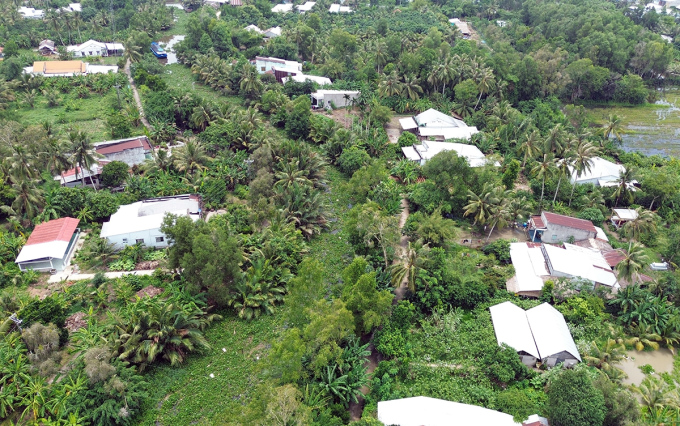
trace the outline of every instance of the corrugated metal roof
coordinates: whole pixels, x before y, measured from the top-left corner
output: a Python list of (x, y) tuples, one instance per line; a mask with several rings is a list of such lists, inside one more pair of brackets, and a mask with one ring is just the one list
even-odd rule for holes
[(526, 311), (526, 316), (539, 352), (542, 360), (546, 358), (564, 351), (566, 351), (580, 361), (582, 360), (572, 337), (563, 315), (548, 303), (544, 303)]
[(515, 292), (519, 292), (540, 291), (543, 287), (544, 283), (541, 277), (549, 275), (540, 246), (530, 246), (525, 243), (510, 243), (510, 253), (512, 262), (516, 275), (516, 285)]
[(544, 224), (542, 219), (540, 215), (533, 215), (535, 216), (531, 216), (531, 221), (532, 221), (535, 228), (537, 228), (541, 229), (545, 228), (545, 224)]
[(79, 219), (67, 217), (53, 220), (37, 225), (26, 242), (26, 246), (44, 243), (54, 241), (70, 241), (70, 240), (78, 225)]
[(46, 74), (78, 73), (86, 73), (86, 65), (81, 61), (77, 61), (36, 61), (33, 65), (33, 72), (42, 72)]
[(599, 251), (580, 247), (575, 245), (565, 244), (565, 248), (561, 248), (549, 245), (543, 245), (543, 249), (546, 255), (546, 259), (552, 267), (551, 271), (554, 276), (579, 277), (597, 283), (613, 287), (617, 285), (617, 280), (615, 274), (611, 270), (607, 262)]
[(626, 221), (633, 220), (637, 219), (638, 215), (636, 210), (632, 209), (619, 208), (615, 208), (611, 210), (613, 210), (614, 214), (612, 219), (617, 220), (622, 220)]
[(146, 136), (141, 136), (135, 138), (116, 141), (109, 141), (95, 144), (95, 148), (96, 152), (103, 155), (122, 152), (129, 149), (142, 148), (145, 150), (152, 150)]
[(591, 221), (548, 212), (543, 212), (542, 215), (545, 219), (545, 222), (554, 224), (592, 232), (597, 233), (595, 227)]
[(540, 359), (540, 355), (535, 342), (524, 310), (509, 301), (489, 307), (498, 345), (505, 343), (517, 351), (523, 351), (535, 357)]
[(521, 423), (516, 423), (511, 415), (488, 409), (483, 407), (421, 396), (378, 402), (378, 420), (387, 425), (412, 426), (437, 426), (470, 425), (517, 426)]

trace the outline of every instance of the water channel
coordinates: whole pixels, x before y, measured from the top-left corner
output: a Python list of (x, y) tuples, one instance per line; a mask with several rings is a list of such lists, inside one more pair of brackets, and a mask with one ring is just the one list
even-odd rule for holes
[(673, 369), (673, 363), (674, 357), (670, 350), (666, 348), (662, 348), (658, 350), (649, 352), (632, 350), (627, 352), (627, 359), (623, 360), (618, 366), (629, 376), (623, 380), (624, 384), (629, 385), (633, 384), (638, 385), (643, 381), (646, 376), (639, 367), (646, 365), (650, 365), (658, 375), (665, 372), (670, 373)]
[(165, 64), (173, 64), (177, 63), (177, 58), (176, 54), (173, 49), (176, 44), (185, 39), (186, 35), (176, 35), (171, 37), (159, 39), (167, 53), (167, 59), (161, 59), (160, 61)]

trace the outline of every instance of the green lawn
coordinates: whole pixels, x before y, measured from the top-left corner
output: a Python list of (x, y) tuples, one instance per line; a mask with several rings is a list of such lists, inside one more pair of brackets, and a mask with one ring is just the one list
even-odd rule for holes
[(162, 366), (154, 368), (144, 377), (149, 384), (150, 397), (137, 424), (144, 425), (204, 425), (229, 424), (234, 415), (240, 413), (242, 405), (246, 402), (249, 394), (261, 379), (262, 374), (258, 372), (258, 356), (261, 360), (278, 333), (282, 315), (278, 314), (247, 322), (231, 316), (220, 322), (213, 324), (205, 336), (213, 348), (209, 353), (202, 355), (191, 355), (183, 366), (176, 367)]
[[(58, 107), (48, 107), (46, 98), (41, 95), (37, 96), (33, 109), (21, 101), (16, 103), (15, 113), (21, 117), (22, 124), (29, 125), (39, 125), (46, 121), (54, 123), (56, 129), (63, 135), (72, 129), (78, 129), (84, 131), (91, 137), (92, 141), (97, 142), (111, 139), (111, 135), (106, 125), (106, 119), (110, 106), (117, 101), (115, 91), (111, 90), (108, 94), (102, 95), (93, 94), (88, 98), (80, 99), (68, 94), (60, 94), (61, 101)], [(144, 130), (140, 127), (132, 130), (134, 135), (142, 134)]]

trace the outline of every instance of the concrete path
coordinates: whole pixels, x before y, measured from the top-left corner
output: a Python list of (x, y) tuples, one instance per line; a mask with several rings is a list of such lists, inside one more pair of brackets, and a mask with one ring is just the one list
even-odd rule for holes
[[(65, 274), (56, 274), (49, 277), (48, 283), (57, 283), (63, 281), (69, 281), (88, 280), (94, 278), (95, 274)], [(133, 271), (123, 271), (107, 272), (103, 274), (107, 278), (119, 278), (125, 275), (151, 275), (156, 271), (152, 270), (137, 270)]]
[(135, 84), (131, 75), (130, 67), (131, 63), (128, 58), (124, 70), (128, 78), (129, 83), (133, 93), (133, 97), (140, 113), (140, 119), (142, 123), (150, 132), (154, 129), (147, 120), (145, 116), (143, 108), (140, 97)]

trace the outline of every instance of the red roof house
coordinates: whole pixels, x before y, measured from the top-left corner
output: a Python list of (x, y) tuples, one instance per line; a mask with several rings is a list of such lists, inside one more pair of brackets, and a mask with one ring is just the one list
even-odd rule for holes
[(530, 239), (535, 242), (544, 242), (551, 243), (580, 241), (598, 237), (598, 233), (596, 228), (591, 221), (567, 216), (549, 212), (542, 212), (540, 216), (532, 216), (529, 221), (528, 231)]
[(151, 157), (151, 146), (146, 136), (139, 136), (131, 138), (95, 143), (95, 151), (109, 161), (119, 161), (124, 162), (131, 167), (142, 163)]
[(73, 218), (62, 218), (49, 221), (36, 226), (15, 261), (19, 266), (21, 270), (34, 269), (39, 271), (62, 270), (67, 266), (75, 247), (75, 243), (79, 234), (78, 225), (80, 220)]

